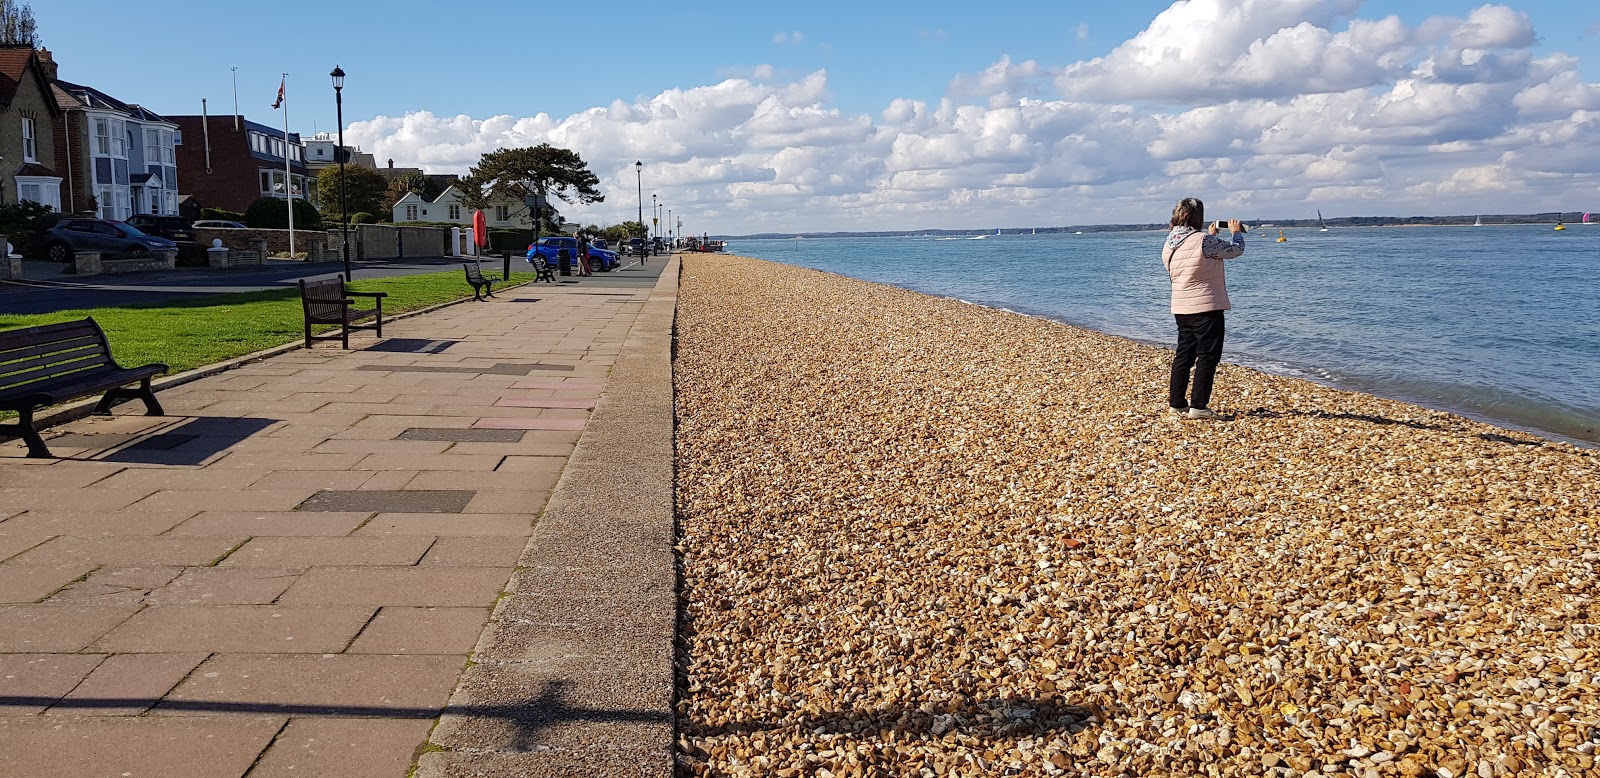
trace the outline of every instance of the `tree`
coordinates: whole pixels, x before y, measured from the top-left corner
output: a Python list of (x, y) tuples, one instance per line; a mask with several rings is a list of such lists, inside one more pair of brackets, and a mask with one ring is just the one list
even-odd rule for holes
[(19, 5), (12, 0), (0, 0), (0, 45), (24, 45), (37, 48), (40, 42), (36, 32), (36, 25), (30, 5), (26, 3)]
[[(373, 213), (388, 212), (385, 203), (389, 182), (375, 170), (359, 166), (347, 165), (345, 169), (346, 197), (348, 209), (352, 213), (362, 212)], [(340, 224), (340, 170), (338, 166), (331, 166), (319, 172), (317, 176), (316, 189), (322, 210), (328, 217), (327, 221)]]
[(530, 148), (502, 149), (484, 154), (480, 160), (457, 185), (464, 203), (470, 208), (485, 208), (493, 201), (522, 202), (526, 196), (535, 194), (556, 197), (568, 203), (579, 204), (603, 202), (604, 198), (597, 188), (599, 180), (577, 153), (545, 144)]

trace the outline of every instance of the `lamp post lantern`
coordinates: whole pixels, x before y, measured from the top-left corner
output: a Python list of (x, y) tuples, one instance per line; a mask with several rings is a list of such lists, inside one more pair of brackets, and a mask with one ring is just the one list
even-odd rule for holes
[(347, 186), (345, 172), (345, 156), (343, 142), (342, 101), (342, 91), (345, 73), (337, 64), (330, 74), (336, 94), (336, 118), (338, 125), (338, 145), (336, 149), (340, 174), (341, 245), (345, 277), (346, 281), (353, 280), (350, 258), (349, 239), (349, 215), (347, 205)]

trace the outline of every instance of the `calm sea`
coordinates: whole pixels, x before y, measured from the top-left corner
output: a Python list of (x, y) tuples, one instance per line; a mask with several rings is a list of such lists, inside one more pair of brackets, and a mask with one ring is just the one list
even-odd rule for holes
[[(1600, 226), (1574, 224), (1559, 233), (1548, 226), (1300, 229), (1287, 231), (1288, 242), (1276, 243), (1277, 229), (1249, 233), (1245, 256), (1229, 262), (1230, 311), (1224, 360), (1397, 399), (1591, 445), (1600, 444)], [(729, 252), (817, 269), (1048, 318), (1168, 347), (1174, 337), (1168, 282), (1157, 255), (1165, 232), (988, 235), (981, 239), (917, 237), (732, 240)]]

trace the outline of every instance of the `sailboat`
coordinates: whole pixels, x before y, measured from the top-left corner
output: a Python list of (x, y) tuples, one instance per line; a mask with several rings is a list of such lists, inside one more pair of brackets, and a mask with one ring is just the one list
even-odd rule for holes
[(1319, 231), (1324, 232), (1329, 231), (1324, 221), (1319, 208), (1317, 211), (1318, 221), (1318, 225)]
[(1477, 217), (1475, 222), (1473, 226), (1478, 227), (1484, 226), (1481, 219), (1481, 213)]

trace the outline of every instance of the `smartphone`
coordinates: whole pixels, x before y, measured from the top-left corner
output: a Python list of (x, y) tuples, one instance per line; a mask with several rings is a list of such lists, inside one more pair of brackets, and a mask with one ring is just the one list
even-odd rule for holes
[[(1220, 231), (1225, 231), (1229, 230), (1228, 222), (1224, 220), (1220, 220), (1215, 223), (1216, 228)], [(1240, 232), (1246, 232), (1248, 231), (1245, 225), (1241, 222)]]

